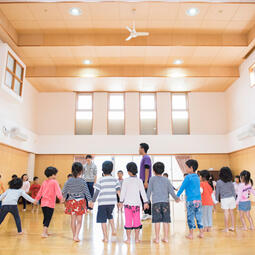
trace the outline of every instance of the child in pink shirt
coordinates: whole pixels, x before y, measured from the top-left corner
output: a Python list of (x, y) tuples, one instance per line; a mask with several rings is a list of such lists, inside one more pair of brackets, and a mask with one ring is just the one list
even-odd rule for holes
[(240, 218), (243, 226), (242, 230), (247, 230), (247, 228), (245, 220), (245, 214), (250, 224), (250, 230), (254, 230), (254, 227), (253, 220), (250, 214), (251, 206), (250, 196), (251, 192), (254, 196), (255, 195), (255, 191), (252, 187), (250, 183), (251, 182), (250, 173), (249, 171), (243, 170), (240, 175), (241, 183), (238, 188), (238, 194), (236, 202), (237, 206), (238, 204), (238, 209), (240, 213)]
[(58, 171), (56, 168), (52, 167), (48, 167), (45, 171), (44, 173), (48, 179), (44, 181), (35, 199), (37, 201), (41, 200), (41, 205), (44, 217), (43, 221), (43, 225), (44, 227), (42, 237), (46, 238), (47, 236), (48, 238), (48, 228), (54, 211), (56, 199), (57, 196), (60, 201), (64, 200), (63, 199), (62, 193), (58, 183), (55, 179)]

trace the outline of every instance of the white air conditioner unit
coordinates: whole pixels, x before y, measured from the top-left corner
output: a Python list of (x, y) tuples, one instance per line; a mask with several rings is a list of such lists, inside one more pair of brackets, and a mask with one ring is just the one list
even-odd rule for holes
[(17, 140), (22, 141), (26, 141), (28, 140), (28, 136), (20, 131), (18, 128), (12, 128), (10, 132), (10, 137)]
[(255, 123), (252, 124), (246, 127), (243, 131), (244, 132), (239, 133), (237, 136), (239, 140), (243, 140), (247, 138), (255, 136)]

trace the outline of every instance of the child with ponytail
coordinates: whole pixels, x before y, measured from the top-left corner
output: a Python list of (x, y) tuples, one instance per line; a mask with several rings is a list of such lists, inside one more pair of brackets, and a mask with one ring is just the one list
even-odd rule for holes
[(250, 226), (250, 230), (254, 230), (254, 227), (253, 220), (250, 213), (251, 207), (250, 194), (253, 193), (251, 194), (255, 195), (255, 190), (253, 189), (251, 184), (252, 182), (250, 174), (250, 172), (245, 170), (243, 171), (242, 171), (240, 175), (241, 183), (238, 189), (238, 194), (236, 202), (238, 206), (238, 209), (240, 213), (240, 218), (243, 226), (242, 230), (247, 230), (247, 228), (245, 220), (245, 216), (246, 216), (249, 222)]

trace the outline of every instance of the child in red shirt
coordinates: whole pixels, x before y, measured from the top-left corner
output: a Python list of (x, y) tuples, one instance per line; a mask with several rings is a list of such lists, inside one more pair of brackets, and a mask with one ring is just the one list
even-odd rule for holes
[(200, 172), (200, 186), (202, 202), (202, 209), (203, 221), (204, 231), (206, 232), (210, 232), (212, 225), (212, 219), (213, 205), (214, 205), (212, 197), (213, 191), (213, 185), (210, 181), (210, 175), (209, 171), (205, 170), (204, 170)]
[[(30, 193), (32, 198), (35, 199), (40, 189), (41, 185), (39, 183), (39, 179), (38, 177), (34, 177), (33, 180), (34, 181), (32, 185), (30, 186), (29, 193)], [(34, 212), (35, 207), (37, 210), (37, 212), (39, 208), (38, 204), (36, 205), (32, 204), (32, 212)]]

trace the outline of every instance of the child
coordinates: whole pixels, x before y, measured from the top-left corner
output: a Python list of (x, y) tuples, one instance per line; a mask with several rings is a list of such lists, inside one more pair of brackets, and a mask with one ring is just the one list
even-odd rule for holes
[(93, 203), (98, 199), (97, 223), (101, 223), (103, 234), (103, 242), (108, 242), (107, 224), (107, 220), (109, 220), (111, 227), (112, 231), (112, 235), (116, 235), (116, 232), (112, 213), (114, 208), (117, 201), (116, 196), (116, 194), (120, 195), (120, 187), (119, 183), (117, 179), (111, 176), (112, 170), (113, 172), (113, 163), (110, 161), (105, 161), (102, 165), (102, 169), (104, 176), (98, 179), (97, 183), (94, 185), (95, 191), (93, 198)]
[[(5, 190), (2, 182), (1, 181), (2, 176), (0, 174), (0, 195), (5, 192)], [(0, 209), (1, 207), (1, 200), (0, 202)]]
[(155, 223), (155, 231), (156, 237), (154, 240), (155, 243), (159, 243), (160, 227), (160, 223), (163, 223), (164, 232), (164, 236), (162, 241), (168, 243), (169, 223), (171, 222), (170, 215), (170, 211), (169, 194), (174, 198), (176, 202), (179, 202), (180, 200), (175, 193), (172, 185), (168, 179), (162, 176), (165, 167), (162, 162), (158, 162), (153, 165), (154, 176), (150, 180), (147, 195), (149, 202), (152, 195), (152, 223)]
[(67, 175), (67, 180), (73, 177), (73, 175), (71, 173)]
[(57, 196), (59, 200), (63, 201), (61, 190), (58, 183), (55, 179), (56, 179), (56, 175), (58, 171), (55, 167), (47, 167), (44, 173), (47, 178), (43, 183), (37, 195), (35, 200), (38, 201), (41, 199), (41, 203), (42, 211), (44, 216), (43, 223), (43, 230), (42, 237), (46, 239), (49, 235), (48, 230), (54, 211), (56, 199)]
[(9, 189), (6, 190), (0, 197), (0, 201), (2, 201), (2, 206), (0, 210), (0, 224), (2, 223), (8, 213), (12, 214), (15, 220), (17, 229), (18, 230), (18, 234), (22, 234), (21, 222), (18, 209), (17, 203), (20, 197), (21, 196), (32, 203), (36, 203), (36, 201), (28, 195), (26, 193), (22, 188), (23, 183), (21, 178), (15, 178), (9, 182)]
[(200, 186), (202, 202), (202, 208), (203, 222), (204, 232), (210, 232), (212, 225), (212, 219), (213, 205), (214, 205), (212, 197), (213, 193), (213, 185), (211, 181), (210, 180), (210, 174), (208, 170), (202, 170), (204, 171), (200, 171)]
[(143, 183), (141, 179), (137, 177), (137, 165), (133, 162), (129, 162), (126, 167), (128, 172), (129, 178), (126, 178), (123, 182), (120, 198), (121, 208), (124, 203), (125, 221), (125, 226), (127, 237), (126, 243), (130, 244), (131, 230), (135, 228), (135, 242), (138, 243), (140, 242), (139, 237), (139, 232), (142, 227), (140, 215), (141, 199), (140, 194), (142, 198), (144, 203), (144, 209), (149, 209), (148, 201)]
[[(33, 183), (30, 187), (29, 193), (30, 193), (32, 198), (35, 199), (40, 189), (41, 185), (39, 183), (39, 179), (38, 177), (34, 177), (33, 179)], [(36, 206), (37, 210), (38, 211), (39, 206), (37, 205), (34, 206), (32, 203), (32, 212), (34, 212), (34, 209)]]
[[(28, 193), (30, 188), (30, 184), (28, 180), (28, 176), (27, 174), (23, 174), (21, 177), (21, 178), (23, 182), (22, 189), (27, 193)], [(23, 211), (26, 211), (26, 206), (27, 202), (26, 199), (22, 198), (23, 206)]]
[(237, 199), (239, 187), (241, 183), (240, 182), (240, 177), (238, 174), (236, 177), (235, 175), (235, 180), (233, 184), (234, 184), (234, 186), (236, 194), (236, 197)]
[[(233, 178), (232, 173), (229, 167), (222, 167), (219, 176), (220, 180), (217, 181), (216, 188), (216, 199), (218, 202), (221, 201), (221, 207), (224, 211), (224, 215), (225, 227), (224, 232), (233, 231), (235, 230), (234, 215), (233, 211), (236, 207), (236, 203), (235, 199), (236, 195), (232, 179)], [(229, 229), (229, 214), (231, 218), (231, 226)]]
[[(118, 179), (120, 186), (120, 190), (121, 190), (124, 179), (123, 178), (123, 171), (121, 170), (120, 169), (117, 173)], [(121, 209), (119, 205), (120, 199), (120, 198), (118, 194), (117, 195), (118, 210), (119, 213), (119, 209), (122, 213), (122, 207)]]
[(67, 201), (65, 205), (66, 207), (65, 214), (71, 215), (71, 227), (73, 234), (73, 239), (75, 242), (79, 242), (79, 233), (81, 228), (82, 222), (82, 217), (86, 212), (86, 197), (89, 202), (89, 205), (91, 205), (92, 200), (86, 181), (82, 178), (80, 178), (82, 174), (83, 170), (83, 165), (79, 162), (75, 162), (72, 166), (72, 177), (67, 180), (62, 191), (63, 197)]
[(245, 221), (245, 216), (244, 218), (245, 214), (250, 224), (250, 230), (254, 230), (254, 227), (253, 220), (250, 214), (251, 206), (250, 196), (251, 192), (254, 196), (255, 195), (255, 191), (252, 187), (250, 183), (251, 178), (250, 177), (250, 172), (245, 170), (241, 172), (240, 176), (241, 180), (241, 184), (239, 185), (237, 201), (236, 202), (237, 206), (238, 204), (238, 209), (240, 213), (240, 218), (243, 226), (242, 230), (247, 230), (247, 227)]
[(198, 167), (198, 162), (195, 160), (191, 159), (191, 160), (186, 161), (186, 171), (188, 174), (185, 178), (177, 194), (178, 198), (180, 196), (185, 189), (186, 195), (187, 220), (189, 228), (189, 235), (186, 236), (186, 238), (192, 240), (193, 238), (193, 231), (196, 227), (194, 217), (196, 220), (197, 226), (199, 230), (199, 234), (198, 237), (203, 238), (202, 212), (201, 194), (200, 191), (200, 180), (197, 174), (195, 173)]

